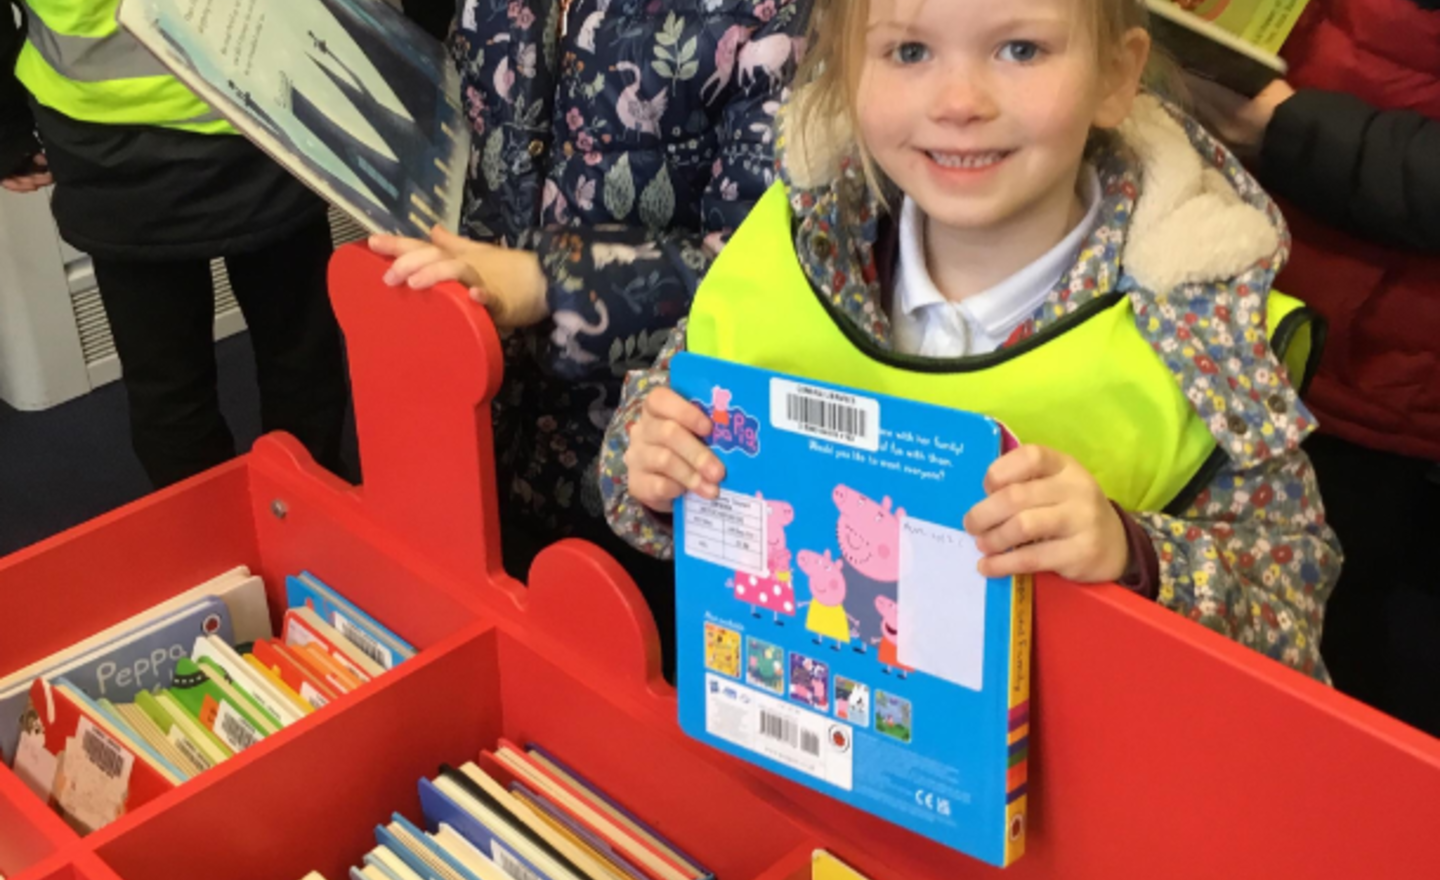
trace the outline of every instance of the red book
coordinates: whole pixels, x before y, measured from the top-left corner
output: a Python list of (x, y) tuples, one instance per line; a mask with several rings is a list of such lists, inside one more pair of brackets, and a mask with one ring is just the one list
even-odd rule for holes
[(84, 834), (98, 829), (169, 791), (176, 784), (139, 756), (111, 721), (84, 708), (42, 679), (37, 679), (31, 689), (30, 704), (22, 717), (20, 738), (14, 765), (15, 772), (36, 794), (47, 801), (77, 831)]

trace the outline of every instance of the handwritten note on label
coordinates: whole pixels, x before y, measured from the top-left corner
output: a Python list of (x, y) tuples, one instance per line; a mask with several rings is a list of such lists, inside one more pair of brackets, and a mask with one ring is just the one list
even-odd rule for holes
[(901, 523), (900, 574), (898, 589), (898, 658), (901, 664), (977, 691), (983, 686), (986, 579), (975, 569), (982, 556), (967, 533), (907, 516)]

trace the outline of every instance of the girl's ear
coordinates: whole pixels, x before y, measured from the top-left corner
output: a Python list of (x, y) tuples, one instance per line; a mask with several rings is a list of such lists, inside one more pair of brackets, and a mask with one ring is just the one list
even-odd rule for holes
[(1151, 38), (1146, 29), (1137, 27), (1127, 31), (1111, 54), (1102, 81), (1102, 92), (1093, 125), (1097, 129), (1115, 129), (1126, 119), (1137, 95), (1148, 63), (1152, 47)]

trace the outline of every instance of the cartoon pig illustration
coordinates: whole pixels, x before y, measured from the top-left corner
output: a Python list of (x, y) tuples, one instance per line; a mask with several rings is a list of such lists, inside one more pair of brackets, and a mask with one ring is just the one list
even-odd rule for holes
[[(805, 626), (815, 635), (813, 642), (823, 645), (825, 637), (836, 641), (831, 647), (836, 650), (851, 640), (853, 627), (858, 627), (858, 621), (846, 613), (844, 603), (848, 592), (843, 571), (845, 561), (832, 559), (830, 551), (826, 550), (822, 555), (803, 549), (798, 556), (798, 567), (807, 574), (812, 597), (810, 601), (800, 604), (809, 606)], [(853, 634), (858, 635), (858, 629)]]
[(732, 393), (719, 386), (714, 386), (711, 393), (711, 418), (717, 425), (729, 425), (729, 405), (732, 399)]
[(736, 571), (726, 585), (732, 588), (736, 599), (750, 604), (752, 617), (760, 618), (762, 608), (771, 610), (776, 624), (783, 626), (782, 615), (794, 617), (796, 609), (791, 561), (792, 555), (787, 545), (785, 528), (794, 521), (794, 506), (782, 501), (768, 500), (757, 492), (757, 497), (764, 502), (767, 512), (766, 535), (766, 564), (769, 575), (763, 576)]
[(850, 567), (847, 573), (848, 598), (852, 608), (859, 609), (861, 638), (852, 644), (855, 653), (867, 653), (871, 643), (878, 644), (883, 634), (883, 619), (876, 611), (875, 601), (882, 596), (894, 601), (898, 593), (900, 525), (905, 513), (904, 508), (892, 509), (892, 500), (886, 497), (879, 503), (847, 486), (838, 484), (832, 496), (839, 513), (837, 524), (837, 540), (843, 557)]
[(884, 672), (890, 675), (892, 667), (899, 670), (898, 674), (901, 679), (906, 678), (913, 669), (898, 662), (898, 604), (886, 595), (876, 596), (875, 606), (882, 620), (882, 636), (871, 641), (879, 645), (878, 658)]
[(890, 582), (898, 581), (899, 575), (900, 522), (905, 513), (903, 508), (892, 511), (892, 500), (887, 496), (879, 504), (862, 494), (840, 484), (833, 492), (833, 500), (839, 511), (837, 534), (843, 558), (862, 574), (877, 581)]

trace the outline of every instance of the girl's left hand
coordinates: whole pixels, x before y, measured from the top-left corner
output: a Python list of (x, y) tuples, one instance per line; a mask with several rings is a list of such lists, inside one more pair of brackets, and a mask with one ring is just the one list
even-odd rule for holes
[(389, 286), (406, 285), (413, 289), (424, 289), (445, 281), (457, 281), (467, 287), (472, 298), (486, 307), (497, 326), (503, 329), (529, 326), (540, 322), (550, 315), (546, 297), (546, 280), (537, 255), (529, 251), (505, 248), (470, 240), (454, 234), (437, 225), (432, 231), (431, 241), (376, 234), (369, 239), (370, 249), (377, 254), (395, 258), (384, 279)]
[(1053, 571), (1074, 582), (1101, 583), (1116, 581), (1124, 575), (1130, 563), (1126, 529), (1118, 513), (1090, 473), (1076, 460), (1047, 447), (1025, 445), (1001, 457), (990, 467), (984, 482), (988, 497), (971, 508), (963, 523), (984, 556), (978, 570), (988, 578)]

